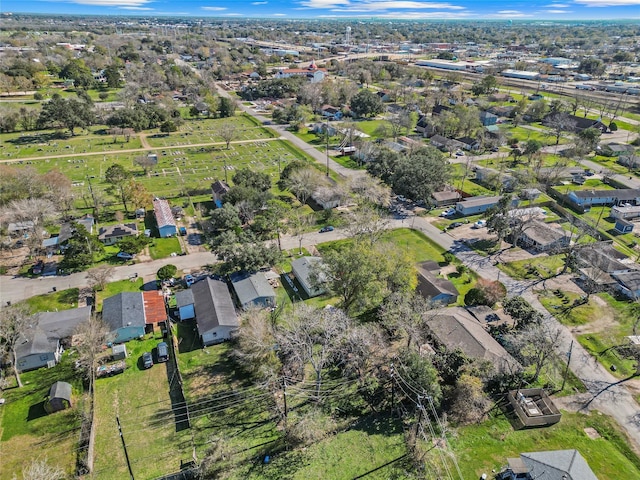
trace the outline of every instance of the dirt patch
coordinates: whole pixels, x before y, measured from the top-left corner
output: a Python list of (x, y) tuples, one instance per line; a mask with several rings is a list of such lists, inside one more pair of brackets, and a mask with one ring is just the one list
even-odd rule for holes
[(584, 430), (585, 433), (590, 439), (595, 440), (602, 437), (601, 436), (595, 429), (591, 427), (584, 428)]
[(6, 275), (17, 275), (20, 269), (27, 261), (29, 250), (27, 247), (15, 248), (8, 250), (3, 250), (3, 252), (0, 256), (0, 266), (8, 268), (7, 269)]
[[(575, 293), (581, 295), (585, 295), (585, 293), (573, 280), (573, 275), (569, 274), (566, 274), (555, 277), (546, 280), (544, 286), (546, 290), (552, 290), (559, 289), (563, 291)], [(598, 297), (590, 297), (593, 299), (598, 298), (598, 300), (603, 300)], [(602, 304), (598, 302), (598, 306)], [(603, 303), (606, 305), (606, 302)]]
[(598, 305), (599, 314), (594, 316), (594, 318), (587, 324), (576, 327), (572, 329), (573, 334), (597, 333), (606, 331), (618, 327), (619, 325), (615, 320), (613, 309), (609, 306), (607, 302), (601, 298), (594, 295), (590, 297), (590, 300)]

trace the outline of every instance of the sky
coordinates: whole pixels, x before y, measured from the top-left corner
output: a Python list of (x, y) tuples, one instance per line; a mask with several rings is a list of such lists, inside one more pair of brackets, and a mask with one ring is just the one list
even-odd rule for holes
[(327, 18), (426, 19), (475, 20), (494, 19), (517, 20), (579, 20), (640, 19), (640, 0), (569, 0), (565, 1), (533, 0), (524, 1), (512, 0), (452, 0), (448, 1), (384, 0), (1, 0), (0, 7), (1, 12), (101, 15), (133, 15), (150, 16), (165, 15), (198, 17), (255, 18)]

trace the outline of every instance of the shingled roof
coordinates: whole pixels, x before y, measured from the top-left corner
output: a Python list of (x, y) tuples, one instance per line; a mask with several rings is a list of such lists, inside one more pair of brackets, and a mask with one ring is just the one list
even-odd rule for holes
[(177, 226), (169, 204), (167, 200), (155, 198), (153, 202), (154, 211), (158, 228), (161, 228), (165, 226)]

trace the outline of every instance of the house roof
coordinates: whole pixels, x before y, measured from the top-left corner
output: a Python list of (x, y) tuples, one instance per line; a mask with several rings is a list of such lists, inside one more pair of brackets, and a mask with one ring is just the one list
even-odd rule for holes
[(420, 294), (426, 298), (435, 298), (440, 295), (449, 295), (457, 297), (459, 293), (451, 281), (443, 278), (439, 278), (433, 273), (418, 266), (417, 268), (418, 274), (418, 284), (417, 289)]
[(450, 200), (457, 200), (461, 198), (461, 194), (459, 192), (455, 191), (442, 191), (440, 192), (433, 192), (432, 194), (432, 198), (438, 202)]
[(185, 290), (182, 290), (176, 293), (175, 295), (177, 307), (180, 308), (185, 306), (194, 304), (194, 299), (193, 292), (190, 288)]
[(598, 480), (596, 476), (587, 463), (577, 450), (562, 450), (522, 453), (521, 458), (530, 471), (536, 473), (535, 480)]
[(49, 393), (49, 398), (51, 399), (55, 398), (59, 398), (71, 401), (72, 388), (70, 384), (66, 382), (58, 381), (51, 386)]
[(438, 115), (445, 111), (449, 111), (452, 109), (451, 108), (444, 105), (435, 105), (432, 110), (432, 114)]
[(456, 139), (456, 141), (457, 141), (464, 144), (468, 146), (472, 146), (479, 143), (480, 142), (476, 139), (471, 137), (461, 137)]
[(275, 292), (267, 280), (263, 273), (259, 272), (253, 274), (246, 272), (236, 272), (230, 276), (232, 284), (241, 305), (245, 305), (253, 302), (259, 298), (268, 297), (275, 298)]
[(154, 211), (158, 228), (161, 228), (165, 226), (176, 226), (175, 220), (171, 211), (171, 208), (167, 200), (155, 198), (153, 202)]
[(486, 205), (491, 204), (497, 204), (501, 197), (499, 196), (492, 196), (488, 197), (482, 196), (475, 196), (477, 197), (472, 197), (465, 199), (461, 202), (458, 202), (458, 204), (462, 204), (463, 207), (470, 207)]
[(620, 201), (634, 200), (640, 196), (640, 189), (616, 189), (614, 190), (580, 190), (571, 192), (575, 197), (584, 199), (595, 198), (614, 198)]
[(223, 195), (227, 193), (230, 189), (230, 188), (224, 181), (218, 180), (213, 183), (212, 182), (211, 188), (213, 192), (214, 193), (218, 195)]
[(294, 273), (297, 278), (307, 284), (311, 284), (309, 277), (312, 269), (317, 265), (322, 262), (321, 257), (311, 256), (305, 256), (296, 259), (291, 262), (292, 268)]
[(144, 305), (145, 320), (146, 324), (151, 324), (166, 321), (167, 319), (167, 315), (165, 307), (164, 298), (161, 292), (155, 290), (153, 291), (146, 291), (142, 292)]
[(602, 242), (603, 243), (590, 244), (578, 250), (578, 258), (586, 265), (592, 267), (596, 267), (601, 270), (608, 273), (619, 271), (629, 270), (632, 267), (622, 262), (628, 258), (613, 248), (611, 244)]
[(21, 343), (16, 346), (16, 356), (19, 358), (34, 354), (41, 354), (55, 351), (60, 340), (56, 338), (49, 338), (45, 332), (36, 326), (24, 332)]
[(233, 302), (226, 283), (221, 280), (217, 280), (207, 277), (207, 278), (194, 284), (191, 288), (193, 295), (195, 306), (196, 320), (200, 334), (203, 335), (208, 332), (219, 326), (239, 327), (239, 323)]
[(134, 236), (138, 234), (137, 226), (134, 222), (129, 224), (122, 224), (109, 226), (100, 228), (98, 238), (100, 240), (105, 240), (110, 238), (114, 238), (128, 236)]
[(102, 318), (112, 331), (128, 326), (145, 326), (145, 318), (143, 298), (141, 292), (122, 292), (111, 297), (105, 299), (103, 303)]
[(498, 371), (506, 372), (521, 368), (518, 362), (485, 330), (482, 325), (463, 308), (459, 307), (451, 307), (438, 310), (434, 315), (432, 311), (427, 314), (426, 322), (429, 329), (439, 342), (449, 350), (459, 350), (465, 355), (470, 358), (486, 360), (492, 363)]
[(613, 272), (611, 276), (616, 279), (619, 283), (633, 292), (640, 291), (640, 270), (633, 270), (628, 272), (614, 273)]
[(567, 237), (567, 233), (560, 227), (554, 227), (554, 226), (538, 220), (533, 220), (529, 226), (522, 232), (523, 236), (539, 245), (549, 245)]

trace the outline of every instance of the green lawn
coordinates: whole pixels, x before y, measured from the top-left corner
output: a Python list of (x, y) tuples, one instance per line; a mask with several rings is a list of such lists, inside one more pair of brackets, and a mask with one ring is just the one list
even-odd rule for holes
[(77, 305), (79, 293), (79, 288), (70, 288), (72, 289), (63, 290), (56, 292), (34, 296), (27, 299), (25, 302), (29, 307), (33, 313), (39, 312), (65, 310), (73, 308)]
[(96, 292), (96, 311), (101, 311), (103, 300), (122, 292), (136, 292), (141, 291), (143, 284), (142, 278), (138, 278), (134, 281), (128, 280), (122, 280), (108, 283), (103, 290)]
[(175, 417), (171, 409), (167, 371), (167, 363), (155, 364), (151, 369), (142, 370), (139, 365), (140, 357), (145, 350), (151, 352), (162, 337), (149, 335), (143, 341), (135, 340), (126, 343), (129, 356), (126, 361), (127, 369), (121, 374), (97, 380), (95, 390), (96, 439), (95, 450), (95, 472), (97, 478), (106, 480), (110, 479), (119, 480), (128, 476), (124, 452), (119, 435), (115, 417), (119, 418), (135, 478), (147, 479), (154, 478), (166, 473), (180, 470), (180, 460), (188, 460), (189, 456), (181, 447), (186, 442), (190, 443), (191, 435), (189, 430), (176, 431)]
[(604, 308), (593, 299), (590, 298), (588, 303), (582, 305), (576, 306), (575, 302), (579, 300), (581, 296), (573, 292), (561, 292), (556, 295), (556, 291), (546, 290), (540, 291), (538, 297), (543, 306), (561, 322), (565, 325), (570, 326), (584, 325), (597, 318), (601, 318), (604, 312)]
[(179, 237), (170, 237), (166, 238), (154, 238), (152, 243), (149, 247), (149, 251), (151, 258), (155, 260), (170, 257), (172, 253), (178, 254), (182, 252), (182, 247), (178, 238)]
[[(0, 409), (0, 450), (2, 454), (2, 468), (0, 468), (0, 479), (7, 480), (14, 478), (14, 474), (19, 474), (22, 468), (37, 455), (40, 458), (47, 458), (50, 463), (57, 465), (70, 475), (75, 472), (76, 453), (80, 424), (80, 413), (84, 405), (82, 383), (73, 369), (73, 360), (65, 354), (61, 363), (50, 369), (44, 368), (24, 373), (20, 376), (25, 387), (5, 389), (3, 396), (7, 401)], [(47, 415), (43, 403), (47, 396), (51, 385), (57, 381), (66, 381), (73, 385), (73, 408)]]
[(547, 256), (539, 256), (534, 259), (528, 259), (502, 263), (498, 264), (498, 268), (511, 277), (518, 280), (532, 279), (547, 278), (556, 274), (563, 268), (563, 255), (551, 255)]
[[(580, 452), (600, 480), (619, 480), (622, 471), (625, 478), (640, 478), (640, 459), (632, 451), (624, 435), (614, 420), (597, 412), (587, 415), (564, 412), (561, 421), (557, 424), (550, 427), (534, 429), (513, 430), (509, 422), (501, 415), (478, 425), (459, 428), (450, 441), (465, 479), (479, 478), (482, 473), (491, 473), (492, 469), (498, 471), (505, 465), (507, 457), (518, 457), (520, 453), (538, 451), (569, 449), (575, 449)], [(602, 437), (592, 440), (583, 432), (586, 427), (594, 428)]]

